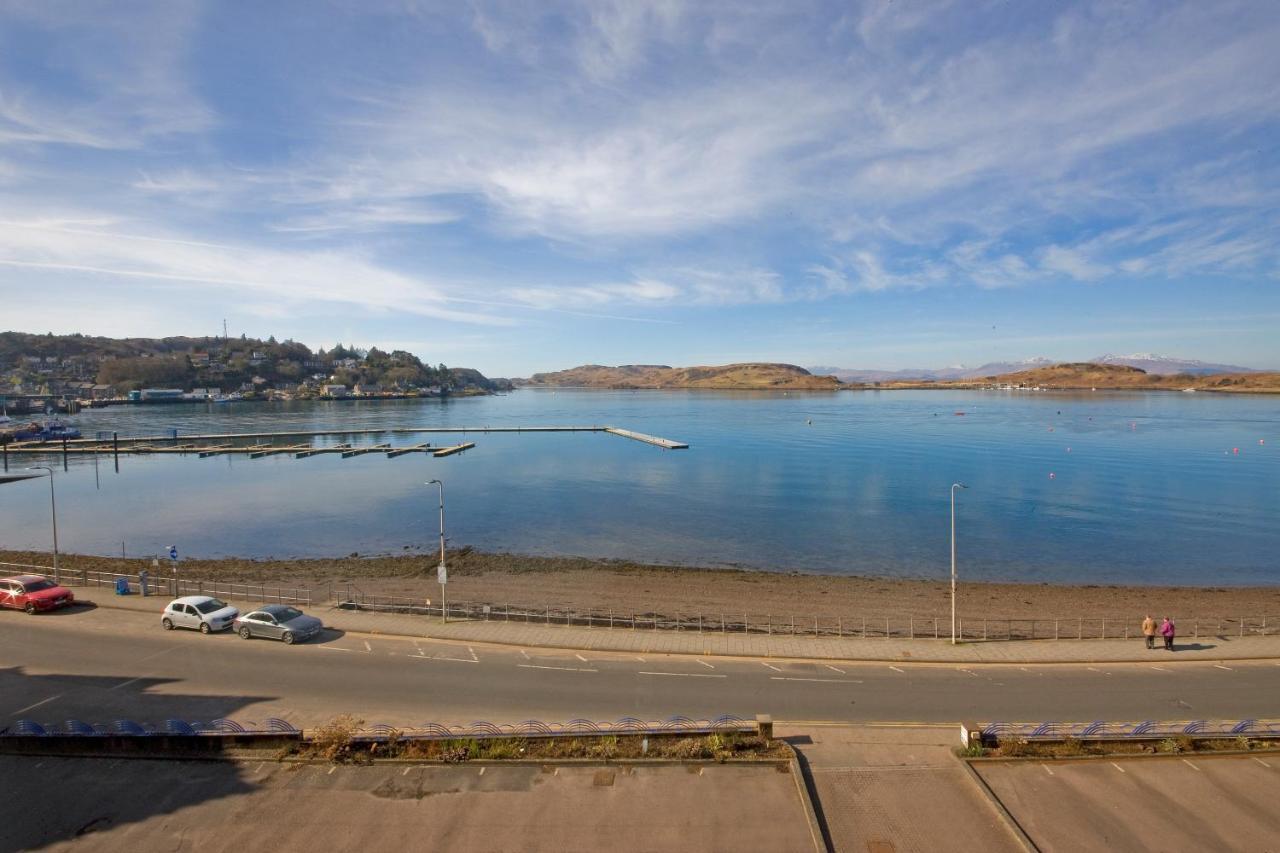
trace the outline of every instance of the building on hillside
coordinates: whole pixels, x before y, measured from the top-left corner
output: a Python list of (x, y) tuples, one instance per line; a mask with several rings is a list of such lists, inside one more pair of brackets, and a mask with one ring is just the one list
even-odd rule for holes
[(320, 392), (322, 397), (333, 398), (344, 398), (351, 395), (346, 385), (340, 384), (326, 384), (321, 386)]
[(143, 401), (162, 401), (179, 400), (183, 398), (184, 394), (183, 389), (156, 389), (142, 389), (139, 393), (139, 399)]
[(355, 385), (354, 392), (356, 396), (376, 396), (383, 392), (381, 385), (375, 382), (360, 382)]

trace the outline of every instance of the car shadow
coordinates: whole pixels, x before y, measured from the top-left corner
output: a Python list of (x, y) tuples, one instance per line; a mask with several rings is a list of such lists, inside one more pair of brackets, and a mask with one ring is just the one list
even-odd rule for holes
[(60, 617), (73, 616), (98, 609), (98, 604), (88, 600), (82, 601), (78, 600), (71, 605), (53, 610), (41, 612), (35, 615), (43, 617)]
[(325, 626), (316, 637), (306, 641), (305, 645), (324, 645), (339, 640), (345, 636), (346, 632), (340, 629)]

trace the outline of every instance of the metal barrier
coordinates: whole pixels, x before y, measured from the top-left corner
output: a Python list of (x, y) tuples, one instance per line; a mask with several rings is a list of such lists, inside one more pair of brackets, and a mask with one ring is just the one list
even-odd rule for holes
[[(314, 602), (309, 588), (275, 586), (193, 578), (177, 577), (158, 573), (147, 577), (147, 590), (149, 595), (175, 597), (190, 595), (204, 595), (251, 601), (310, 605)], [(82, 569), (62, 569), (63, 582), (85, 586), (114, 587), (118, 578), (126, 578), (131, 594), (141, 594), (141, 575), (116, 572), (106, 572)], [(0, 568), (14, 567), (53, 579), (53, 567), (0, 562)]]
[[(950, 639), (949, 617), (774, 616), (770, 614), (621, 612), (605, 609), (586, 609), (558, 606), (533, 607), (453, 600), (446, 604), (450, 620), (502, 621), (559, 626), (593, 627), (639, 631), (671, 631), (710, 634), (743, 634), (876, 639)], [(1126, 639), (1141, 641), (1140, 619), (1076, 618), (958, 620), (957, 635), (966, 641)], [(1227, 617), (1175, 618), (1182, 641), (1214, 636), (1280, 635), (1280, 617), (1257, 616), (1253, 617)], [(338, 590), (337, 606), (344, 609), (413, 615), (442, 616), (441, 603), (401, 596), (367, 594), (350, 584)]]
[(994, 740), (1011, 739), (1033, 741), (1075, 739), (1080, 740), (1161, 739), (1186, 735), (1202, 738), (1233, 738), (1242, 736), (1251, 737), (1280, 738), (1280, 721), (1248, 719), (1237, 721), (1213, 721), (1203, 720), (1171, 722), (1167, 721), (1066, 723), (1050, 722), (1017, 724), (994, 722), (980, 728), (983, 738)]
[[(356, 730), (351, 735), (351, 740), (368, 742), (411, 739), (430, 740), (465, 738), (475, 739), (517, 737), (534, 738), (572, 736), (703, 734), (738, 732), (759, 732), (761, 724), (730, 715), (707, 720), (676, 716), (660, 721), (645, 721), (629, 716), (613, 722), (576, 719), (563, 723), (546, 723), (531, 719), (514, 724), (495, 724), (485, 721), (476, 721), (469, 725), (444, 725), (430, 722), (403, 728), (379, 724)], [(299, 734), (303, 731), (283, 719), (269, 718), (260, 723), (240, 723), (222, 718), (206, 723), (169, 719), (159, 726), (121, 719), (109, 724), (88, 724), (75, 719), (59, 724), (41, 724), (28, 719), (18, 720), (10, 734), (16, 736), (116, 736), (266, 734)]]

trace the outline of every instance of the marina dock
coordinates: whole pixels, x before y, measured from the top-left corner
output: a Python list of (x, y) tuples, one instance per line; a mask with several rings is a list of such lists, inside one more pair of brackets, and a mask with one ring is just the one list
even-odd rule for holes
[(8, 470), (9, 455), (37, 454), (84, 455), (110, 454), (118, 461), (119, 455), (144, 455), (163, 454), (194, 455), (201, 459), (224, 455), (241, 455), (254, 460), (288, 453), (298, 460), (325, 454), (339, 454), (344, 459), (381, 452), (390, 460), (416, 452), (439, 458), (451, 456), (476, 447), (475, 443), (465, 441), (449, 446), (436, 446), (428, 442), (406, 445), (396, 445), (385, 440), (365, 446), (347, 439), (331, 445), (313, 443), (323, 438), (354, 439), (360, 437), (378, 438), (440, 434), (589, 432), (610, 434), (669, 450), (687, 449), (689, 444), (617, 427), (597, 426), (484, 426), (480, 427), (396, 427), (348, 430), (344, 429), (178, 435), (175, 431), (167, 435), (122, 436), (99, 433), (98, 437), (45, 441), (3, 442), (4, 469)]

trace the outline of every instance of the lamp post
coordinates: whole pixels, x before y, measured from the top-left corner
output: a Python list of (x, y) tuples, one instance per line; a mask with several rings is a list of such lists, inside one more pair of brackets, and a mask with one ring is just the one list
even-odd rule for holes
[(426, 485), (436, 484), (439, 492), (439, 528), (440, 550), (440, 562), (438, 568), (438, 580), (441, 586), (442, 621), (447, 623), (447, 601), (446, 594), (447, 572), (445, 558), (445, 538), (443, 484), (439, 479), (431, 479)]
[(953, 646), (957, 643), (956, 628), (956, 548), (955, 525), (955, 498), (957, 489), (967, 489), (968, 487), (961, 483), (953, 483), (951, 487), (951, 642)]
[(54, 486), (54, 472), (52, 468), (47, 466), (31, 466), (33, 470), (40, 469), (48, 472), (50, 485), (53, 546), (53, 563), (55, 583), (60, 583), (60, 575), (57, 530), (56, 507), (56, 500)]

